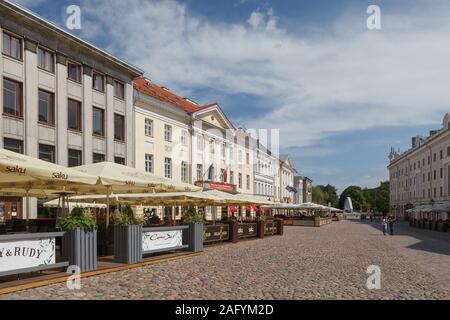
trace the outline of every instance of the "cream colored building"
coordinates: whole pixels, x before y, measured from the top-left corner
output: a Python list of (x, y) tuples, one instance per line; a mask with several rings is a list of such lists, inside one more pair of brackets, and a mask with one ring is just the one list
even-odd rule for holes
[(289, 155), (281, 155), (279, 161), (279, 167), (280, 169), (279, 174), (280, 184), (279, 197), (281, 202), (286, 203), (294, 203), (294, 198), (295, 192), (293, 192), (294, 188), (294, 177), (297, 173), (292, 157)]
[[(223, 112), (218, 104), (200, 106), (190, 99), (180, 97), (166, 88), (155, 85), (147, 79), (141, 78), (134, 81), (134, 97), (135, 103), (134, 114), (136, 167), (154, 174), (158, 176), (202, 186), (206, 189), (217, 189), (233, 193), (253, 194), (253, 163), (254, 151), (249, 144), (249, 135), (240, 129), (236, 129)], [(157, 212), (161, 215), (179, 218), (182, 212), (181, 208), (164, 209), (158, 208)], [(217, 217), (227, 213), (228, 208), (213, 208), (207, 207), (203, 209), (207, 217), (211, 218), (215, 209)]]
[[(0, 54), (0, 91), (2, 95), (0, 102), (0, 147), (66, 166), (74, 166), (107, 160), (134, 166), (133, 119), (133, 96), (132, 79), (142, 74), (141, 70), (72, 35), (20, 6), (8, 1), (0, 1), (1, 28)], [(21, 198), (1, 198), (0, 202), (5, 203), (7, 217), (23, 218), (22, 212), (23, 204)], [(37, 217), (37, 200), (32, 198), (30, 218)]]
[(407, 209), (420, 205), (436, 203), (450, 200), (450, 115), (446, 114), (443, 119), (442, 128), (438, 130), (432, 130), (428, 137), (417, 136), (412, 138), (412, 143), (411, 147), (408, 151), (401, 153), (392, 149), (389, 155), (390, 164), (388, 165), (390, 180), (390, 211), (400, 217), (404, 216)]

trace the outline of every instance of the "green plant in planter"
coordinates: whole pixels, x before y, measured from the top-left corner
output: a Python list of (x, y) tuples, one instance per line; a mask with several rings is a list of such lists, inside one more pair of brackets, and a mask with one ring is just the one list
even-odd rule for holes
[(119, 215), (115, 217), (115, 224), (118, 225), (122, 226), (137, 225), (141, 225), (143, 224), (143, 220), (135, 216), (134, 212), (129, 204), (128, 204), (124, 206), (123, 206), (121, 211)]
[(57, 225), (63, 230), (70, 231), (74, 230), (78, 228), (83, 228), (92, 229), (97, 227), (96, 220), (81, 207), (74, 207), (71, 212), (68, 216), (60, 219)]
[(197, 212), (194, 206), (190, 206), (188, 212), (184, 215), (182, 220), (183, 222), (183, 224), (196, 223), (203, 223), (203, 217), (197, 213)]

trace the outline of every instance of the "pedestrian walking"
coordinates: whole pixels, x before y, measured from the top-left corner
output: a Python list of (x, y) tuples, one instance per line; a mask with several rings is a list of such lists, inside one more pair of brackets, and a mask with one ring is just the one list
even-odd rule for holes
[(383, 235), (386, 235), (387, 229), (387, 220), (385, 216), (383, 216), (381, 223), (382, 228), (383, 232)]
[(390, 215), (387, 222), (388, 222), (389, 230), (390, 235), (394, 236), (394, 225), (396, 221), (395, 217), (392, 215)]

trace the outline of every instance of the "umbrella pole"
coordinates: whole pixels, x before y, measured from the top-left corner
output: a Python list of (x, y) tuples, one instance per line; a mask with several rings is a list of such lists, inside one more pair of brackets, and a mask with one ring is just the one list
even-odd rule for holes
[(107, 203), (107, 208), (105, 218), (105, 224), (107, 228), (109, 226), (110, 210), (110, 186), (107, 186), (107, 199), (106, 197)]
[(26, 192), (26, 221), (29, 221), (29, 216), (30, 216), (29, 212), (30, 208), (29, 203), (29, 189), (27, 189)]

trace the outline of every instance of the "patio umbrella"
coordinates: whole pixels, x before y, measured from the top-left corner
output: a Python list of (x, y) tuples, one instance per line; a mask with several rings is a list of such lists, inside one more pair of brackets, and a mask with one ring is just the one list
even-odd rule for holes
[(94, 185), (98, 182), (98, 178), (94, 176), (38, 159), (0, 148), (0, 193), (7, 195), (25, 196), (27, 200), (26, 203), (26, 217), (28, 220), (29, 214), (29, 196), (48, 196), (55, 192), (76, 192), (81, 188)]
[(112, 193), (148, 193), (176, 191), (200, 191), (202, 188), (185, 183), (177, 183), (167, 179), (157, 177), (152, 174), (130, 167), (110, 162), (103, 162), (76, 167), (73, 169), (81, 172), (98, 176), (100, 182), (97, 187), (103, 188), (106, 195), (107, 210), (106, 215), (106, 225), (109, 226), (109, 198)]

